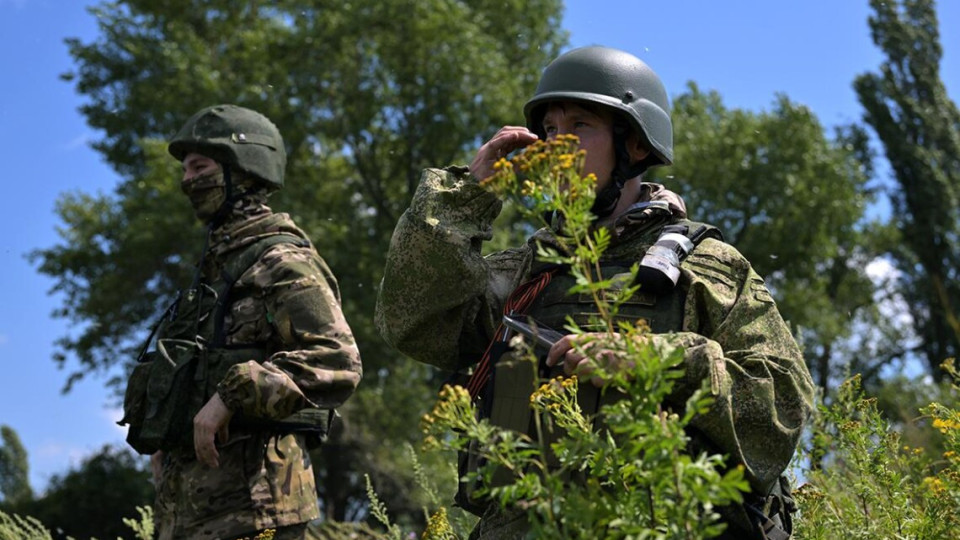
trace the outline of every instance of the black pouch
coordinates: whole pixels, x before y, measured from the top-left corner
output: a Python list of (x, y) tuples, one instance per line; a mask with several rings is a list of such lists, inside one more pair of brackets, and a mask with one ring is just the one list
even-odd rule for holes
[[(534, 388), (535, 370), (525, 361), (519, 360), (511, 355), (509, 345), (504, 342), (496, 342), (491, 350), (491, 357), (495, 359), (492, 378), (485, 386), (482, 395), (479, 414), (501, 428), (527, 433), (532, 413), (529, 404), (530, 395)], [(466, 479), (469, 474), (478, 472), (486, 462), (478, 453), (479, 442), (471, 439), (466, 450), (458, 452), (458, 487), (455, 497), (456, 505), (478, 516), (482, 516), (490, 502), (490, 498), (477, 496), (477, 490), (484, 485), (481, 478)], [(497, 468), (489, 479), (491, 487), (506, 485), (511, 481), (512, 474), (505, 469)]]
[(455, 505), (481, 518), (489, 503), (489, 499), (482, 499), (475, 496), (479, 479), (467, 479), (468, 473), (475, 472), (481, 467), (481, 457), (476, 453), (477, 441), (473, 440), (468, 443), (468, 449), (458, 452), (458, 487), (454, 497)]
[(336, 428), (340, 416), (336, 409), (307, 408), (276, 422), (276, 428), (282, 433), (296, 433), (304, 436), (308, 451), (321, 446), (328, 438), (332, 430)]

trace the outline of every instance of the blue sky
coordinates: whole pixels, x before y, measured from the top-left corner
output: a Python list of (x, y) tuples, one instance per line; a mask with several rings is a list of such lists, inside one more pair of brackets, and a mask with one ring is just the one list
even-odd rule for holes
[[(0, 319), (0, 422), (17, 430), (29, 454), (33, 488), (42, 491), (53, 474), (63, 473), (106, 443), (122, 444), (124, 432), (113, 423), (117, 419), (101, 377), (84, 380), (68, 396), (59, 393), (67, 377), (52, 361), (55, 340), (71, 330), (65, 321), (50, 317), (63, 298), (47, 294), (54, 282), (40, 275), (24, 256), (33, 249), (52, 246), (59, 241), (54, 206), (57, 195), (65, 191), (110, 192), (120, 179), (88, 145), (100, 135), (86, 125), (78, 110), (84, 99), (57, 76), (72, 67), (63, 38), (74, 36), (89, 42), (97, 36), (96, 21), (83, 8), (94, 3), (77, 0), (0, 0), (0, 161), (5, 165), (3, 186), (8, 203), (0, 217)], [(653, 2), (645, 0), (569, 0), (563, 26), (571, 32), (571, 46), (599, 44), (625, 49), (641, 57), (660, 74), (672, 96), (682, 91), (687, 81), (696, 81), (702, 89), (717, 89), (728, 106), (755, 110), (768, 109), (779, 91), (810, 107), (826, 127), (860, 120), (861, 111), (850, 83), (857, 74), (876, 69), (883, 57), (871, 42), (866, 22), (869, 12), (866, 0), (743, 1), (680, 0)], [(942, 74), (953, 101), (960, 99), (960, 2), (942, 1), (938, 9), (943, 50)]]

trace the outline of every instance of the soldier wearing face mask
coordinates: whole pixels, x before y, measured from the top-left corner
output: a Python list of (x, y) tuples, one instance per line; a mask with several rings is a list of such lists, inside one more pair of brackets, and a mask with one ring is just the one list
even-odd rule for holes
[(208, 234), (193, 283), (179, 295), (154, 328), (128, 382), (122, 424), (129, 424), (128, 441), (139, 453), (150, 454), (158, 493), (155, 507), (158, 538), (224, 539), (256, 536), (261, 530), (275, 529), (277, 538), (310, 538), (308, 522), (319, 517), (317, 494), (308, 448), (323, 441), (335, 416), (334, 410), (352, 394), (363, 374), (358, 349), (342, 313), (337, 281), (304, 232), (285, 214), (273, 212), (267, 204), (268, 195), (283, 186), (286, 153), (281, 135), (271, 121), (256, 111), (232, 105), (217, 105), (201, 110), (190, 118), (169, 144), (169, 152), (183, 165), (182, 189)]
[[(563, 329), (569, 316), (583, 329), (596, 309), (591, 300), (569, 292), (575, 281), (569, 273), (538, 259), (538, 245), (561, 249), (562, 216), (533, 234), (523, 246), (481, 256), (481, 243), (492, 238), (492, 223), (502, 203), (477, 182), (491, 175), (497, 160), (540, 139), (573, 133), (586, 153), (582, 174), (596, 175), (595, 226), (609, 228), (612, 240), (597, 267), (605, 280), (624, 273), (637, 263), (639, 292), (619, 309), (618, 317), (648, 322), (651, 342), (664, 349), (678, 346), (684, 349), (683, 373), (664, 406), (680, 411), (692, 393), (708, 380), (714, 404), (690, 424), (691, 453), (707, 450), (729, 456), (728, 465), (741, 465), (753, 491), (742, 504), (723, 509), (727, 539), (787, 539), (791, 530), (789, 488), (782, 474), (792, 457), (813, 406), (814, 386), (798, 347), (762, 279), (735, 248), (725, 243), (716, 227), (688, 220), (682, 199), (662, 185), (642, 181), (642, 174), (651, 167), (673, 163), (673, 129), (666, 90), (654, 70), (630, 53), (604, 47), (585, 47), (564, 53), (545, 68), (535, 93), (523, 108), (526, 126), (504, 126), (480, 148), (470, 166), (425, 170), (413, 200), (394, 230), (378, 300), (376, 322), (386, 340), (410, 357), (450, 371), (473, 370), (467, 388), (482, 414), (501, 427), (532, 434), (528, 398), (534, 384), (493, 354), (504, 338), (503, 315), (529, 316), (554, 329)], [(494, 502), (474, 499), (468, 486), (458, 494), (458, 503), (482, 517), (471, 538), (488, 539), (522, 538), (530, 532), (522, 509), (500, 509)], [(597, 335), (568, 335), (557, 338), (544, 363), (558, 373), (584, 375), (590, 364), (575, 341)], [(598, 391), (584, 383), (577, 400), (589, 415), (600, 407)], [(461, 476), (472, 468), (467, 452), (461, 462)]]

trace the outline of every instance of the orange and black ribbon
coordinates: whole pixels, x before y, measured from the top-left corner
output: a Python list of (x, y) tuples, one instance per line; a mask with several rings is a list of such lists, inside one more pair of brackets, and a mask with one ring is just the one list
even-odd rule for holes
[[(510, 294), (505, 303), (503, 310), (503, 315), (514, 315), (524, 313), (543, 290), (548, 285), (557, 269), (553, 269), (542, 272), (535, 277), (525, 282), (519, 286)], [(504, 340), (507, 333), (507, 329), (501, 321), (492, 339), (467, 384), (467, 388), (472, 400), (476, 399), (486, 384), (490, 375), (492, 359), (491, 351), (495, 344)]]

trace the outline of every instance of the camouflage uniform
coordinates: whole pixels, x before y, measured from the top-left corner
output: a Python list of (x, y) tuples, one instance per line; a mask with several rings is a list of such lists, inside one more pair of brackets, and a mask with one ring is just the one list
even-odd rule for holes
[[(682, 264), (678, 288), (686, 293), (678, 328), (652, 336), (656, 340), (685, 347), (685, 375), (669, 400), (679, 406), (706, 379), (716, 403), (706, 413), (694, 419), (692, 426), (714, 450), (729, 455), (732, 462), (742, 464), (754, 493), (765, 494), (773, 488), (792, 457), (813, 402), (814, 386), (799, 350), (761, 278), (739, 252), (726, 243), (708, 237)], [(497, 328), (505, 299), (518, 285), (528, 280), (535, 265), (536, 242), (554, 243), (553, 232), (540, 229), (524, 246), (481, 257), (481, 242), (491, 238), (491, 223), (501, 210), (500, 200), (485, 190), (461, 168), (426, 169), (411, 204), (394, 230), (377, 307), (376, 324), (387, 341), (409, 356), (447, 370), (460, 370), (478, 361)], [(658, 186), (645, 183), (641, 201), (657, 199), (671, 202), (672, 217), (666, 221), (649, 219), (645, 212), (627, 212), (610, 225), (616, 239), (604, 258), (638, 261), (664, 226), (684, 216), (683, 201)], [(516, 518), (493, 512), (485, 516), (475, 534), (482, 538), (504, 538), (522, 535), (525, 528)]]
[[(214, 283), (231, 257), (259, 240), (282, 234), (301, 239), (299, 243), (283, 242), (270, 246), (237, 280), (231, 290), (223, 324), (226, 348), (254, 343), (263, 344), (267, 356), (263, 362), (252, 360), (231, 365), (221, 380), (212, 382), (224, 403), (235, 413), (227, 443), (218, 445), (220, 468), (210, 468), (198, 463), (192, 446), (178, 445), (164, 450), (162, 473), (157, 489), (156, 517), (160, 539), (185, 538), (213, 539), (255, 534), (264, 528), (288, 528), (320, 517), (315, 482), (304, 436), (245, 424), (237, 419), (280, 420), (306, 407), (334, 408), (344, 402), (356, 388), (362, 373), (358, 350), (341, 310), (336, 279), (304, 234), (286, 214), (274, 214), (266, 204), (266, 190), (245, 194), (234, 202), (225, 220), (211, 231), (210, 245), (204, 257), (203, 283)], [(211, 341), (210, 325), (205, 325), (200, 340)], [(176, 318), (162, 326), (158, 338), (178, 322)]]

